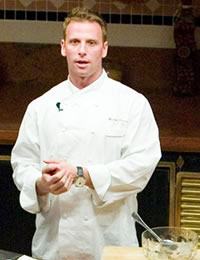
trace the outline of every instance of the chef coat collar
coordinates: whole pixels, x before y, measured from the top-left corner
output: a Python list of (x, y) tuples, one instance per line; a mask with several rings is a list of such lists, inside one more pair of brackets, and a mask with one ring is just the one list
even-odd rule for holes
[(92, 83), (86, 87), (81, 89), (77, 88), (71, 81), (69, 77), (69, 74), (68, 76), (68, 80), (67, 80), (69, 88), (72, 94), (74, 94), (81, 91), (81, 93), (84, 92), (84, 93), (89, 91), (94, 90), (102, 86), (102, 84), (104, 80), (107, 76), (107, 74), (103, 68), (102, 73), (99, 78)]

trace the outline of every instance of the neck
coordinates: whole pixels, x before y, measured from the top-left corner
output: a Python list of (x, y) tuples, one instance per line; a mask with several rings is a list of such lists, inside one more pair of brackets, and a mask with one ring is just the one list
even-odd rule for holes
[(91, 77), (80, 77), (74, 76), (70, 74), (69, 73), (69, 78), (73, 85), (80, 89), (82, 89), (88, 86), (94, 82), (101, 76), (102, 72), (102, 69), (98, 74), (94, 76), (94, 75), (89, 76)]

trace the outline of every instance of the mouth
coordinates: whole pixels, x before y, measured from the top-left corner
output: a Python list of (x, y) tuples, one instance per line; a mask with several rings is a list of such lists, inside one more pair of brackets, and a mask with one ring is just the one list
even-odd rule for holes
[(76, 63), (80, 65), (84, 65), (90, 63), (88, 61), (84, 60), (77, 60)]
[(75, 63), (78, 69), (84, 70), (88, 67), (89, 61), (85, 60), (76, 60)]

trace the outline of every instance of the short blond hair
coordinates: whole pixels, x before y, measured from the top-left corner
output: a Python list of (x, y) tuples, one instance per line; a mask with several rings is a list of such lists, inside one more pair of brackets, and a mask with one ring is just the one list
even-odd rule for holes
[(77, 8), (73, 8), (72, 10), (65, 19), (63, 23), (63, 36), (65, 40), (66, 38), (66, 31), (67, 27), (71, 21), (79, 21), (77, 22), (83, 21), (96, 22), (100, 25), (102, 30), (102, 34), (103, 42), (107, 41), (107, 25), (106, 23), (100, 15), (96, 13), (91, 11), (88, 9), (84, 7), (75, 7)]

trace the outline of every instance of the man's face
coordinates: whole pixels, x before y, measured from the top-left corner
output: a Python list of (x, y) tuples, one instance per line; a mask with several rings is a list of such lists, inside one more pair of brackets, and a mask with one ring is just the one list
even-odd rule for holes
[(107, 42), (103, 42), (101, 26), (95, 22), (90, 22), (86, 21), (82, 22), (71, 21), (67, 27), (66, 32), (66, 39), (61, 41), (61, 54), (66, 57), (68, 65), (68, 69), (70, 77), (74, 79), (81, 78), (89, 78), (90, 83), (97, 79), (101, 73), (102, 67), (102, 59), (107, 55), (107, 51), (108, 47)]

